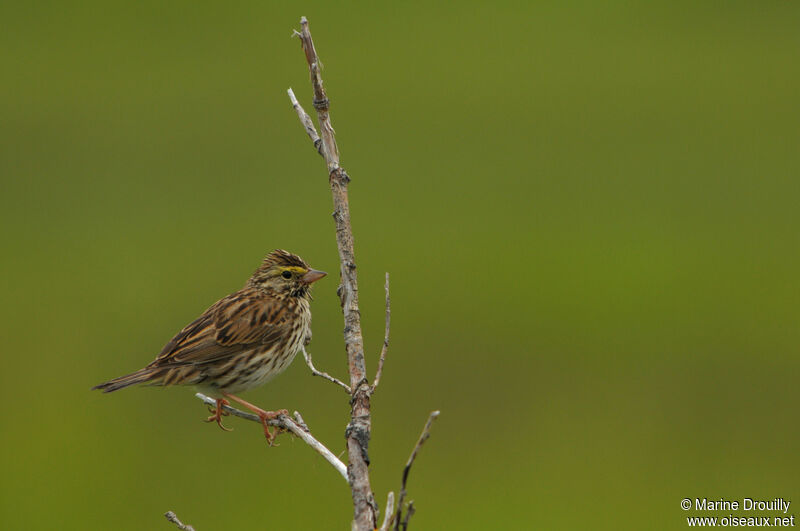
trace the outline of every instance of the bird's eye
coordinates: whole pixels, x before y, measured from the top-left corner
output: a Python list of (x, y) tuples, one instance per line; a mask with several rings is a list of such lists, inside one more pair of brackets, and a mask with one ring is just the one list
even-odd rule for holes
[(291, 272), (287, 271), (283, 271), (282, 273), (282, 277), (285, 279), (290, 279), (292, 276)]

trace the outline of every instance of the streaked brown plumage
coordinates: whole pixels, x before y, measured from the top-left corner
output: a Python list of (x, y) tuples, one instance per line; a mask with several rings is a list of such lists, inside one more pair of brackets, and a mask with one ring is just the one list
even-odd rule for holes
[[(110, 392), (135, 384), (146, 383), (153, 385), (196, 385), (206, 392), (217, 393), (242, 403), (261, 416), (268, 439), (272, 439), (265, 421), (275, 417), (275, 413), (262, 410), (240, 399), (233, 394), (261, 385), (287, 368), (303, 345), (311, 340), (310, 286), (326, 274), (312, 269), (299, 257), (284, 250), (275, 250), (268, 255), (242, 289), (218, 301), (169, 341), (155, 360), (139, 371), (100, 384), (92, 388)], [(215, 414), (208, 418), (221, 426), (221, 406), (229, 402), (219, 397)]]

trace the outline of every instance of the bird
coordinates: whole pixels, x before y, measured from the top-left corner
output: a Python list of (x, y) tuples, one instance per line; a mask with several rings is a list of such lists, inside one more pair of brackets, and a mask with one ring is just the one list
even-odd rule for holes
[(287, 368), (301, 349), (311, 340), (311, 286), (327, 273), (313, 269), (300, 257), (282, 249), (276, 249), (267, 255), (242, 289), (216, 302), (172, 338), (153, 361), (142, 369), (97, 385), (91, 389), (108, 393), (136, 384), (147, 384), (157, 386), (192, 385), (209, 394), (218, 396), (213, 413), (205, 421), (216, 422), (222, 430), (230, 431), (222, 424), (223, 406), (230, 405), (228, 399), (238, 402), (258, 415), (262, 422), (268, 443), (272, 446), (275, 434), (269, 431), (268, 420), (287, 414), (286, 410), (266, 411), (240, 398), (234, 394), (260, 386)]

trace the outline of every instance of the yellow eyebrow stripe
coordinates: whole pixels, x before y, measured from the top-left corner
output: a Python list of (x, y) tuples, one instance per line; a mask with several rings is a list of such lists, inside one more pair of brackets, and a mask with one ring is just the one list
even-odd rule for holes
[(285, 267), (281, 269), (284, 270), (289, 271), (291, 272), (301, 274), (305, 274), (308, 270), (304, 268), (297, 266), (288, 266), (290, 267)]

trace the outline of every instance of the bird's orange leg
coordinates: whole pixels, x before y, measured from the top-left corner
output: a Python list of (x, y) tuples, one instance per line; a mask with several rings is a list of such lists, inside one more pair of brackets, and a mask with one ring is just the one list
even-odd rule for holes
[(216, 422), (219, 426), (219, 427), (225, 431), (232, 431), (232, 429), (225, 427), (222, 423), (222, 416), (226, 416), (229, 414), (222, 409), (222, 405), (230, 405), (228, 401), (223, 398), (217, 398), (216, 401), (216, 407), (212, 415), (207, 418), (205, 422)]
[(265, 436), (270, 446), (274, 446), (274, 440), (279, 431), (278, 427), (274, 432), (270, 432), (269, 428), (268, 421), (276, 418), (282, 415), (288, 416), (288, 411), (284, 409), (276, 411), (266, 411), (230, 393), (222, 392), (224, 396), (239, 403), (255, 413), (261, 420), (263, 425)]

